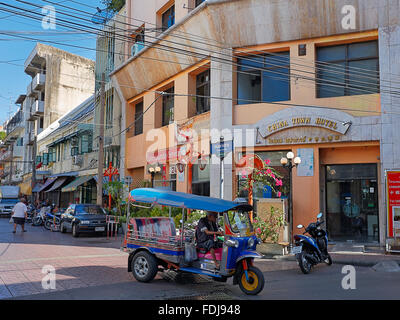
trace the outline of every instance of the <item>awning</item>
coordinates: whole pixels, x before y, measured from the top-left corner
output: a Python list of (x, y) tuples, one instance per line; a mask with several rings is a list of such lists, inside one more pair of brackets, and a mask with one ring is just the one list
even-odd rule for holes
[(64, 185), (68, 178), (69, 177), (61, 177), (57, 179), (57, 180), (50, 189), (45, 192), (51, 192), (56, 190), (60, 188), (61, 188), (62, 185)]
[(88, 181), (94, 178), (94, 176), (92, 175), (88, 175), (86, 176), (82, 176), (77, 178), (69, 184), (63, 188), (62, 189), (61, 191), (64, 192), (72, 192), (76, 190), (77, 188), (78, 187)]
[(37, 183), (33, 189), (32, 192), (35, 193), (40, 192), (38, 191), (42, 188), (43, 184)]
[(48, 178), (46, 181), (39, 190), (39, 191), (36, 192), (41, 192), (48, 188), (51, 184), (55, 182), (56, 178)]

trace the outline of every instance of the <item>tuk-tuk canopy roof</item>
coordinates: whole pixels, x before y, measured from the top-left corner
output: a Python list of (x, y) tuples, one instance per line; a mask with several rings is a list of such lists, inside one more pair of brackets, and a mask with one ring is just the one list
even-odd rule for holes
[(189, 209), (210, 211), (214, 212), (221, 213), (231, 210), (252, 211), (252, 205), (241, 203), (203, 196), (165, 190), (148, 188), (139, 188), (131, 191), (130, 194), (130, 200), (137, 202), (155, 204), (180, 208), (185, 208)]

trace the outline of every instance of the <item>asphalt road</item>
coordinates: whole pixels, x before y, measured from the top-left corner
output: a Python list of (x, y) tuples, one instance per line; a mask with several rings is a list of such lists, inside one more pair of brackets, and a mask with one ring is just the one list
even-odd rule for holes
[[(266, 283), (263, 291), (257, 296), (247, 296), (242, 293), (238, 286), (231, 285), (231, 281), (225, 284), (205, 280), (201, 281), (196, 277), (194, 282), (189, 279), (178, 281), (167, 281), (163, 279), (157, 279), (151, 283), (139, 283), (134, 281), (95, 287), (82, 288), (36, 295), (33, 299), (60, 299), (64, 300), (97, 299), (139, 300), (143, 299), (162, 300), (166, 299), (189, 300), (246, 300), (250, 299), (257, 300), (321, 300), (356, 300), (379, 299), (387, 300), (399, 298), (400, 273), (376, 272), (366, 267), (355, 267), (356, 273), (356, 289), (343, 290), (341, 283), (345, 274), (341, 273), (343, 265), (333, 265), (329, 267), (322, 265), (315, 268), (311, 274), (305, 275), (296, 269), (277, 271), (264, 272)], [(32, 299), (32, 295), (18, 299)]]
[[(0, 299), (64, 299), (68, 300), (97, 299), (128, 300), (132, 299), (167, 300), (173, 299), (194, 300), (236, 300), (255, 299), (253, 300), (297, 299), (398, 299), (400, 290), (400, 273), (378, 272), (369, 267), (356, 267), (356, 290), (344, 290), (341, 285), (342, 280), (345, 275), (341, 273), (343, 265), (335, 264), (331, 266), (319, 265), (308, 275), (302, 274), (295, 261), (273, 260), (260, 260), (255, 263), (263, 271), (266, 282), (264, 289), (258, 296), (247, 296), (241, 292), (238, 286), (233, 286), (230, 278), (227, 283), (220, 283), (194, 275), (176, 276), (173, 272), (168, 277), (159, 274), (152, 283), (138, 283), (126, 269), (127, 255), (120, 252), (121, 238), (114, 240), (99, 237), (85, 236), (74, 238), (69, 234), (53, 233), (40, 228), (28, 226), (28, 233), (11, 234), (12, 228), (7, 219), (0, 219)], [(41, 283), (43, 276), (42, 269), (45, 264), (54, 266), (57, 276), (57, 289), (50, 291), (43, 289)]]

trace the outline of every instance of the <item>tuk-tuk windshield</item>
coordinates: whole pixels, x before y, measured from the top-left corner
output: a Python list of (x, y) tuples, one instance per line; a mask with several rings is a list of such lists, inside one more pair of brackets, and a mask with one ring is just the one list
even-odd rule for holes
[(232, 230), (234, 233), (238, 233), (242, 236), (245, 236), (253, 232), (253, 227), (250, 220), (248, 213), (249, 212), (229, 211), (227, 215), (228, 215), (229, 222)]

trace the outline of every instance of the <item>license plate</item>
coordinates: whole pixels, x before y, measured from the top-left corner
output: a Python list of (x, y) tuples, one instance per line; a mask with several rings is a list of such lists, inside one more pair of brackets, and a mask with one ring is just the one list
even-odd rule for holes
[(95, 230), (96, 232), (105, 231), (105, 227), (96, 227)]
[(293, 246), (291, 253), (295, 255), (296, 254), (297, 254), (301, 253), (302, 249), (302, 246), (295, 246), (294, 248)]

